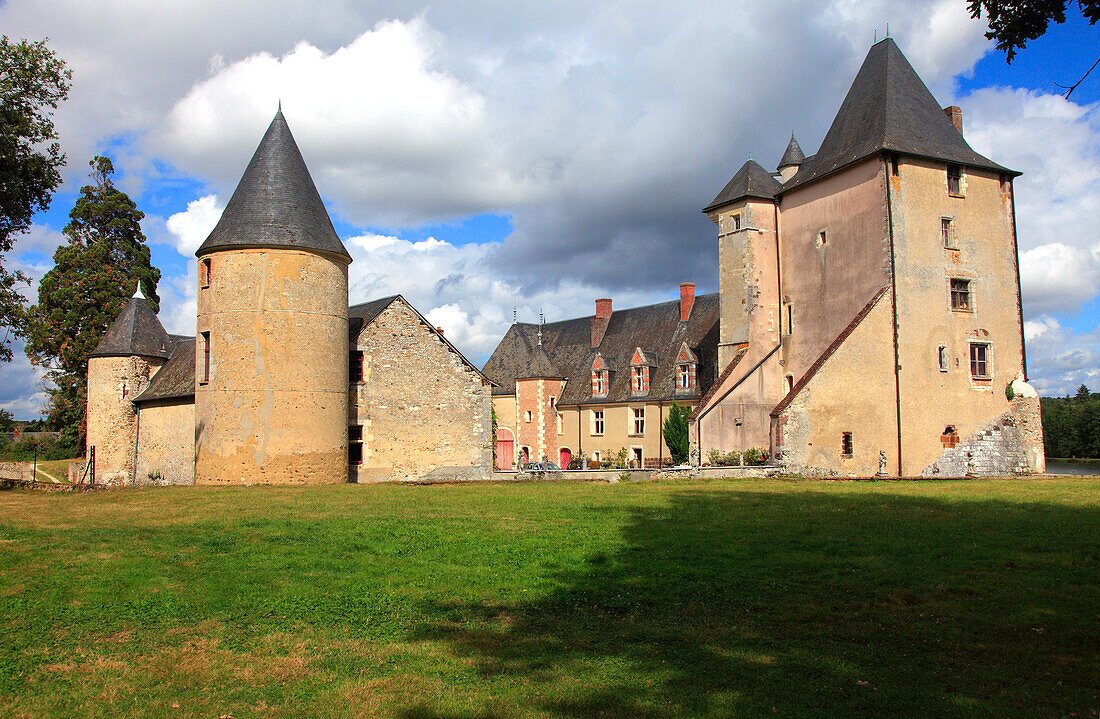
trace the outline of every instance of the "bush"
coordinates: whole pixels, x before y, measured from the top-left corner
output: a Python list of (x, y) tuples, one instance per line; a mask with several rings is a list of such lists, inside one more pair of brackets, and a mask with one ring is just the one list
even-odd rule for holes
[(32, 461), (37, 456), (38, 460), (52, 460), (69, 459), (77, 456), (77, 451), (71, 442), (67, 442), (64, 437), (57, 439), (51, 436), (43, 437), (28, 437), (16, 442), (6, 437), (0, 440), (0, 461)]

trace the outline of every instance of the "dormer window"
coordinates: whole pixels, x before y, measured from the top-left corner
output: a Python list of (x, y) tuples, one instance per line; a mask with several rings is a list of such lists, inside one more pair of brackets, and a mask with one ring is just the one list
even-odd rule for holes
[(694, 392), (697, 384), (697, 370), (698, 358), (685, 342), (681, 345), (676, 358), (676, 378), (675, 391), (682, 394)]
[(641, 366), (635, 366), (631, 368), (631, 391), (636, 394), (649, 392), (649, 368), (646, 364)]
[(603, 358), (598, 353), (592, 365), (591, 378), (591, 388), (592, 396), (597, 397), (604, 396), (608, 393), (609, 387), (609, 371), (603, 360)]

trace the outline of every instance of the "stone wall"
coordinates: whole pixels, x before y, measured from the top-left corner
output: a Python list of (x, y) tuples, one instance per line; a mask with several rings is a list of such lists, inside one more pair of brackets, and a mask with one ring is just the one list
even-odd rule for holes
[(164, 363), (164, 359), (133, 357), (92, 357), (88, 364), (87, 446), (95, 448), (95, 482), (110, 485), (129, 484), (133, 478), (133, 462), (136, 426), (136, 411), (131, 400), (148, 386), (150, 378)]
[(351, 481), (409, 480), (418, 478), (483, 479), (490, 475), (492, 458), (490, 386), (424, 322), (413, 308), (399, 298), (386, 308), (361, 333), (355, 346), (363, 352), (363, 381), (350, 389), (349, 424), (362, 426), (362, 464), (348, 470)]
[(190, 397), (182, 400), (147, 403), (140, 408), (136, 481), (136, 485), (189, 485), (195, 483), (194, 444), (194, 404)]

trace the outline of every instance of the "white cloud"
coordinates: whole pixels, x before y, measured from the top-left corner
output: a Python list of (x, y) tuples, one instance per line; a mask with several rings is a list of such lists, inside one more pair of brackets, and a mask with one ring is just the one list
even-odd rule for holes
[(1057, 396), (1072, 395), (1080, 385), (1084, 384), (1094, 391), (1100, 388), (1100, 324), (1091, 331), (1080, 332), (1064, 326), (1056, 319), (1045, 314), (1033, 320), (1025, 321), (1025, 336), (1027, 344), (1029, 380), (1043, 396)]
[(220, 218), (224, 206), (219, 205), (216, 195), (210, 194), (188, 203), (186, 210), (172, 215), (165, 221), (165, 226), (174, 238), (174, 244), (179, 253), (190, 260), (198, 248), (214, 228)]

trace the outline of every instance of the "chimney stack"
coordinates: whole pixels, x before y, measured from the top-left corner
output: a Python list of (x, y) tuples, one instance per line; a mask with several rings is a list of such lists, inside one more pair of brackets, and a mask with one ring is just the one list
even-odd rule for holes
[(595, 300), (596, 308), (595, 315), (591, 320), (591, 347), (595, 348), (599, 346), (606, 331), (612, 312), (612, 300), (608, 298), (603, 298)]
[(951, 121), (960, 134), (963, 134), (962, 109), (958, 106), (950, 106), (943, 108), (944, 113)]
[(689, 319), (695, 298), (695, 284), (690, 282), (680, 283), (680, 321), (686, 321)]

